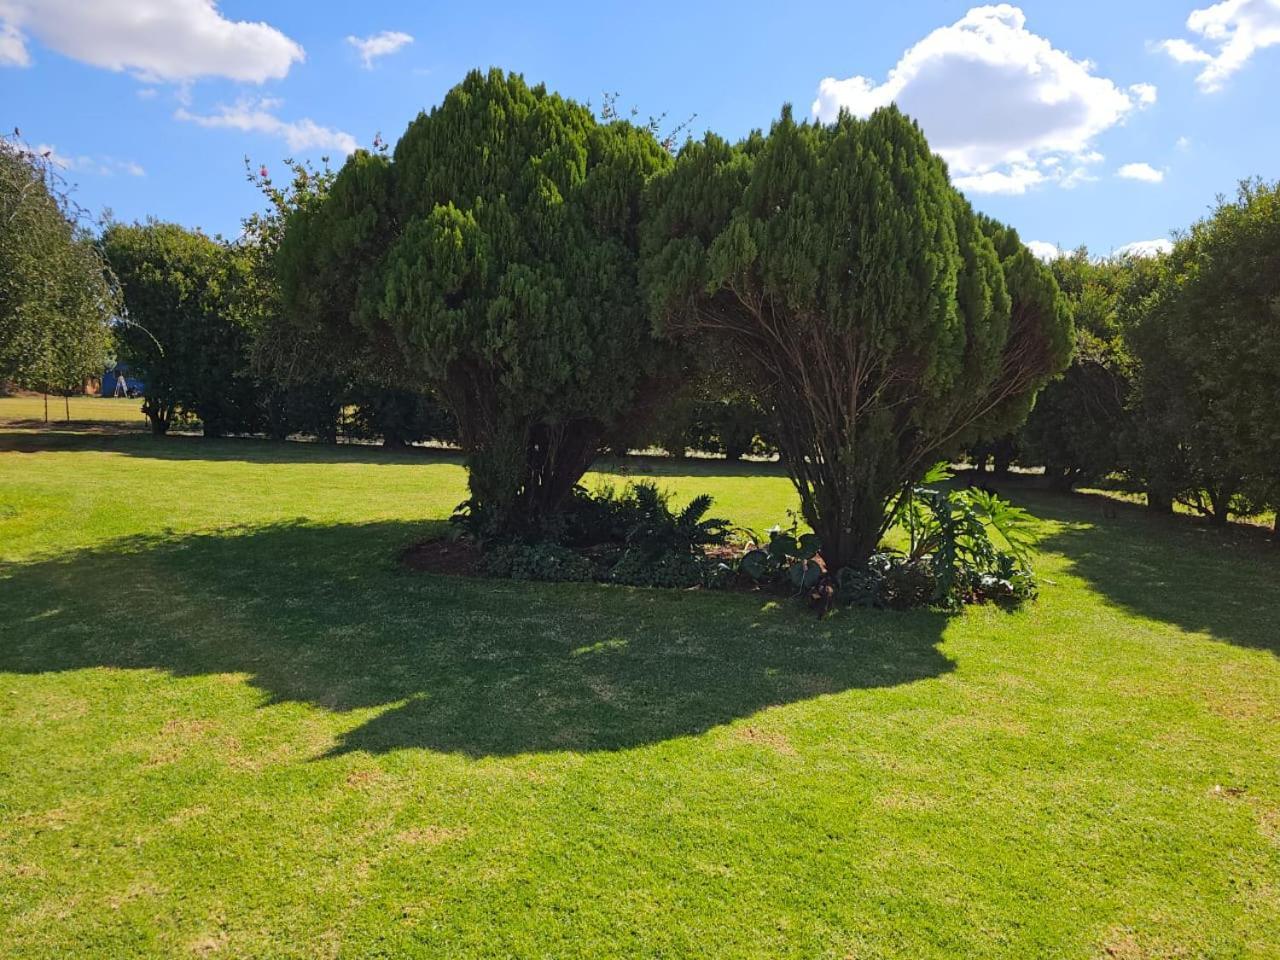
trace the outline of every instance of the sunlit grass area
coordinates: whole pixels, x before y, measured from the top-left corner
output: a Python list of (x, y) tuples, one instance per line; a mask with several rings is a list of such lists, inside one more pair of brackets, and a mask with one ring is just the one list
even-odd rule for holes
[[(976, 608), (957, 616), (846, 610), (820, 620), (803, 607), (747, 595), (467, 580), (407, 572), (395, 560), (399, 549), (436, 531), (466, 490), (458, 458), (438, 451), (22, 430), (0, 433), (0, 954), (5, 956), (506, 957), (1276, 957), (1280, 930), (1280, 558), (1250, 529), (1222, 531), (1086, 496), (1050, 496), (1024, 480), (1006, 492), (1041, 518), (1042, 599), (1015, 614)], [(758, 530), (785, 519), (794, 494), (774, 466), (638, 458), (608, 465), (588, 482), (650, 476), (682, 499), (708, 491), (721, 515)]]
[(46, 396), (30, 393), (17, 396), (0, 396), (0, 427), (9, 430), (37, 430), (100, 429), (111, 428), (137, 430), (146, 428), (146, 420), (141, 411), (142, 400), (138, 398), (108, 398), (78, 395), (67, 397), (54, 395)]

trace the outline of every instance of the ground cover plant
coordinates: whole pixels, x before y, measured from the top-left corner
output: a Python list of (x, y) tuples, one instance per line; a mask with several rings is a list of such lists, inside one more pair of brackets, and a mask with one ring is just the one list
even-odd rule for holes
[[(820, 620), (803, 607), (753, 595), (466, 579), (406, 571), (395, 556), (404, 546), (442, 531), (467, 482), (458, 457), (437, 451), (138, 435), (55, 435), (28, 428), (0, 434), (0, 937), (8, 956), (522, 956), (923, 957), (1272, 956), (1280, 939), (1279, 610), (1280, 572), (1260, 537), (1122, 506), (1108, 519), (1097, 497), (1014, 489), (1035, 516), (1041, 599), (1015, 612), (973, 606), (956, 615), (843, 608)], [(705, 490), (732, 524), (762, 529), (797, 506), (790, 482), (775, 465), (635, 459), (601, 466), (588, 484), (651, 478), (682, 502)]]

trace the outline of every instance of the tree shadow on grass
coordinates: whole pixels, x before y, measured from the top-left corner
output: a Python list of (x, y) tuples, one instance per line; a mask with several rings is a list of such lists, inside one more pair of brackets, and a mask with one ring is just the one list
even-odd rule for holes
[(1102, 495), (1040, 493), (1023, 493), (1018, 499), (1039, 517), (1060, 522), (1058, 531), (1041, 541), (1038, 548), (1064, 555), (1069, 562), (1069, 572), (1086, 580), (1092, 589), (1125, 610), (1240, 646), (1268, 650), (1280, 657), (1280, 549), (1269, 542), (1267, 530), (1242, 523), (1219, 529), (1190, 516), (1160, 516), (1139, 505), (1122, 503)]
[(133, 538), (60, 558), (10, 565), (0, 573), (0, 671), (29, 674), (97, 667), (164, 670), (178, 677), (240, 672), (272, 702), (299, 701), (337, 712), (386, 707), (341, 738), (333, 753), (423, 748), (477, 757), (554, 750), (597, 751), (622, 749), (701, 732), (771, 706), (856, 688), (886, 687), (943, 675), (954, 665), (936, 649), (947, 618), (931, 611), (902, 614), (847, 611), (821, 621), (797, 605), (766, 603), (754, 596), (448, 578), (404, 571), (393, 557), (397, 549), (422, 536), (422, 527), (404, 522), (338, 526), (286, 524), (167, 539)]

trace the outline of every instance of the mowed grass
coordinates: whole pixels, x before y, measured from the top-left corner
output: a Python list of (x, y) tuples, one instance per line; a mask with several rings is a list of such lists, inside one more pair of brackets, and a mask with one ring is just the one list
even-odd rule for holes
[(50, 395), (47, 399), (37, 393), (0, 398), (0, 422), (7, 430), (74, 431), (89, 429), (105, 429), (138, 430), (145, 429), (147, 422), (141, 411), (142, 400), (138, 398), (106, 398), (94, 396), (74, 396), (66, 397)]
[[(405, 572), (395, 552), (436, 530), (466, 489), (458, 460), (443, 453), (259, 442), (19, 432), (0, 433), (0, 952), (4, 957), (1280, 957), (1280, 556), (1248, 532), (1225, 533), (1123, 507), (1109, 520), (1096, 499), (1012, 491), (1044, 521), (1039, 566), (1047, 581), (1040, 601), (1015, 614), (978, 608), (954, 617), (847, 610), (820, 621), (801, 607), (740, 595), (463, 580)], [(707, 490), (722, 514), (756, 529), (784, 519), (793, 493), (773, 467), (635, 460), (626, 470), (654, 477), (682, 498)]]

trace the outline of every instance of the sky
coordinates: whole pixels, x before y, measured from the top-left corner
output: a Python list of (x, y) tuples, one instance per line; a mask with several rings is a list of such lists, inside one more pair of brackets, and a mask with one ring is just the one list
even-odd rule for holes
[(768, 125), (786, 102), (801, 116), (830, 121), (843, 108), (861, 116), (892, 101), (917, 120), (975, 207), (1014, 226), (1042, 257), (1085, 244), (1096, 255), (1157, 248), (1247, 177), (1280, 178), (1280, 0), (1039, 0), (984, 6), (946, 0), (808, 2), (576, 2), (456, 4), (407, 0), (343, 3), (188, 0), (0, 0), (0, 125), (14, 127), (61, 166), (81, 206), (128, 221), (152, 216), (232, 237), (261, 198), (245, 179), (244, 158), (278, 172), (284, 158), (340, 161), (379, 134), (393, 144), (418, 111), (428, 110), (473, 67), (502, 66), (575, 99), (599, 105), (607, 92), (645, 117), (665, 114), (668, 129), (691, 117), (690, 133), (711, 129), (731, 140)]

